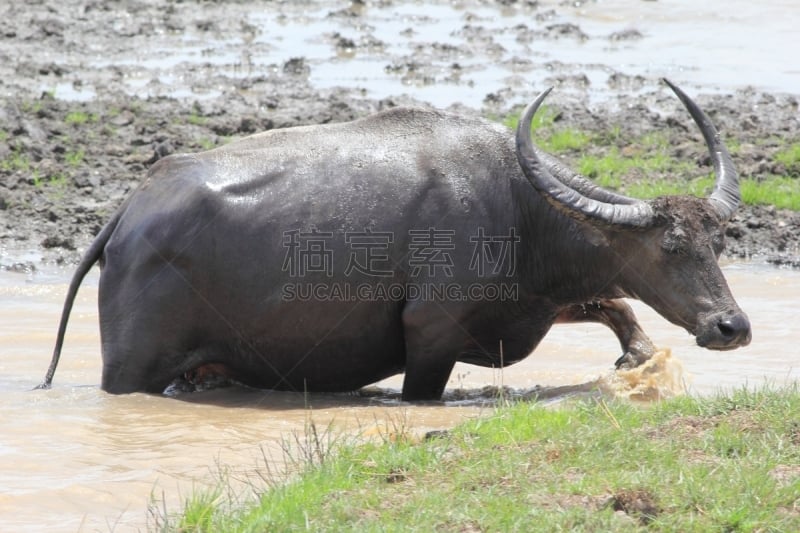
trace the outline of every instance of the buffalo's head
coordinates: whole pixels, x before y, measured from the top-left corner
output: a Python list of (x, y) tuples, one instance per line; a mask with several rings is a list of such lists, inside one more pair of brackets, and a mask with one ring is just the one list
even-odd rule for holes
[(716, 261), (724, 247), (724, 227), (740, 203), (738, 176), (732, 160), (717, 131), (703, 111), (679, 88), (665, 80), (681, 100), (704, 136), (716, 172), (716, 185), (710, 196), (702, 199), (689, 196), (662, 197), (648, 201), (631, 198), (601, 189), (582, 177), (570, 172), (565, 172), (551, 159), (537, 153), (530, 138), (531, 119), (550, 90), (543, 91), (524, 111), (516, 132), (517, 156), (526, 177), (541, 195), (559, 211), (602, 232), (612, 254), (614, 266), (614, 283), (621, 293), (642, 300), (672, 322), (683, 327), (695, 336), (698, 344), (711, 349), (724, 350), (747, 345), (751, 338), (750, 322), (735, 301)]

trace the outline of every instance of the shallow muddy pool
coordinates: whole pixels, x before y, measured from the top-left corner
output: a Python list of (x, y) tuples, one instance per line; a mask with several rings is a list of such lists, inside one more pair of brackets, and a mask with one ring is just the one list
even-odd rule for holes
[[(377, 434), (399, 424), (416, 433), (450, 427), (465, 419), (487, 413), (492, 408), (479, 401), (451, 401), (441, 405), (408, 406), (393, 400), (392, 390), (401, 386), (399, 376), (380, 383), (382, 392), (371, 398), (342, 395), (302, 395), (227, 388), (173, 398), (138, 394), (112, 397), (99, 390), (100, 362), (96, 304), (97, 269), (84, 284), (73, 311), (62, 359), (51, 391), (31, 391), (46, 371), (70, 270), (40, 270), (34, 274), (0, 272), (0, 428), (0, 523), (7, 531), (127, 531), (147, 527), (147, 504), (151, 496), (166, 497), (168, 509), (178, 510), (181, 499), (193, 489), (214, 480), (218, 464), (228, 468), (241, 481), (267, 471), (264, 455), (274, 472), (280, 470), (282, 441), (302, 432), (310, 418), (322, 428), (331, 423), (337, 432)], [(696, 394), (709, 394), (721, 387), (757, 386), (765, 382), (780, 384), (800, 378), (798, 346), (800, 336), (792, 321), (800, 294), (800, 272), (751, 263), (729, 263), (724, 269), (737, 298), (752, 320), (754, 335), (752, 346), (731, 352), (711, 352), (693, 346), (691, 337), (634, 301), (645, 328), (658, 345), (672, 349), (669, 378)], [(555, 326), (534, 354), (521, 363), (502, 372), (461, 365), (454, 371), (448, 388), (479, 389), (486, 385), (507, 385), (518, 389), (577, 385), (606, 380), (619, 349), (611, 333), (599, 325)], [(555, 401), (570, 394), (568, 387), (555, 396)], [(676, 384), (662, 383), (670, 392)]]

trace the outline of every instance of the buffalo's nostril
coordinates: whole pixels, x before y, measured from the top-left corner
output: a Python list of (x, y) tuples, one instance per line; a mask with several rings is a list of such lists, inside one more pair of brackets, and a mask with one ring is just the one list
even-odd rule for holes
[(723, 337), (727, 342), (736, 343), (749, 340), (750, 336), (750, 323), (746, 316), (742, 314), (738, 314), (722, 320), (718, 324), (718, 328)]
[(724, 338), (732, 338), (735, 334), (735, 330), (732, 324), (728, 321), (720, 322), (718, 326)]

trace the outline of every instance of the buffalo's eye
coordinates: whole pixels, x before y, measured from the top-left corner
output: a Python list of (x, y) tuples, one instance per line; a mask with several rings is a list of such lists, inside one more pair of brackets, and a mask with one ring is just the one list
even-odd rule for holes
[(725, 235), (721, 232), (714, 232), (712, 235), (712, 246), (714, 253), (717, 257), (721, 254), (725, 247)]

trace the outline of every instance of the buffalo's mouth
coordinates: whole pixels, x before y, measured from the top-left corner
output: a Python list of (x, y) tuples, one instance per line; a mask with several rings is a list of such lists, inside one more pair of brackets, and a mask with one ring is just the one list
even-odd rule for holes
[(746, 315), (742, 311), (725, 313), (713, 316), (703, 322), (696, 335), (696, 341), (699, 346), (709, 349), (718, 350), (730, 350), (749, 345), (752, 337), (750, 323)]

